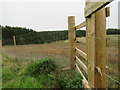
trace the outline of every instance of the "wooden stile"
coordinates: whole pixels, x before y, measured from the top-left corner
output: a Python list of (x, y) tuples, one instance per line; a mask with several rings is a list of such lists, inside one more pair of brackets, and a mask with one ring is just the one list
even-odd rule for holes
[(68, 35), (70, 47), (70, 57), (71, 69), (75, 69), (75, 40), (76, 36), (75, 23), (75, 17), (73, 16), (69, 16), (68, 19)]

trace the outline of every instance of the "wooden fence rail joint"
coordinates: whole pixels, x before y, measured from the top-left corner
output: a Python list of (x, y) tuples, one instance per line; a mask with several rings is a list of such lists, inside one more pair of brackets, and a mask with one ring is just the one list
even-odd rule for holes
[(98, 72), (101, 76), (102, 78), (103, 74), (102, 76), (102, 72), (100, 68), (101, 67), (96, 67), (96, 68)]
[(110, 7), (106, 7), (105, 9), (106, 17), (109, 17), (110, 15)]
[(87, 83), (84, 79), (82, 80), (83, 88), (86, 88), (88, 90), (92, 90), (88, 84), (88, 81)]

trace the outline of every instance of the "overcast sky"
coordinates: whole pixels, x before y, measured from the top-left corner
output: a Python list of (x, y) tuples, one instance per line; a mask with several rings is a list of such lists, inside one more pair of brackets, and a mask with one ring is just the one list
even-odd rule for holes
[[(84, 10), (85, 4), (84, 0), (1, 0), (0, 3), (0, 23), (5, 26), (6, 25), (12, 26), (16, 26), (25, 27), (33, 29), (37, 31), (48, 30), (62, 30), (67, 29), (67, 22), (68, 16), (75, 16), (76, 20), (76, 25), (80, 23), (85, 20), (84, 15)], [(120, 1), (120, 0), (116, 0), (111, 3), (111, 4), (107, 5), (111, 8), (111, 16), (107, 18), (107, 28), (118, 28), (118, 1)]]

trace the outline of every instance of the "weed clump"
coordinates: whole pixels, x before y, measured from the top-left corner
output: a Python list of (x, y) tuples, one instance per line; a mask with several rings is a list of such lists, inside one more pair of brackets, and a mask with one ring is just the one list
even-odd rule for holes
[(74, 71), (66, 71), (68, 72), (63, 72), (60, 74), (58, 74), (57, 78), (56, 76), (58, 84), (60, 88), (82, 88), (82, 78), (79, 73), (78, 73)]
[(35, 61), (31, 62), (27, 68), (26, 70), (28, 71), (26, 71), (27, 73), (28, 74), (34, 77), (36, 77), (40, 75), (41, 74), (49, 74), (54, 71), (55, 71), (57, 67), (55, 63), (52, 58), (48, 57), (44, 58), (43, 58), (37, 61)]

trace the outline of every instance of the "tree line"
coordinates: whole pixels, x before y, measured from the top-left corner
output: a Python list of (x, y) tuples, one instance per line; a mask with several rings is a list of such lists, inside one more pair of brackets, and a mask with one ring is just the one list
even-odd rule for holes
[[(34, 30), (26, 28), (18, 27), (2, 26), (0, 26), (1, 29), (2, 27), (2, 44), (5, 45), (13, 45), (13, 36), (16, 36), (16, 41), (17, 45), (32, 44), (39, 44), (50, 43), (55, 41), (64, 40), (68, 39), (68, 30), (54, 31), (44, 31), (38, 32)], [(108, 35), (111, 34), (120, 34), (120, 30), (118, 29), (107, 29), (107, 33)], [(86, 36), (86, 31), (84, 30), (77, 30), (76, 32), (76, 36), (79, 37)]]

